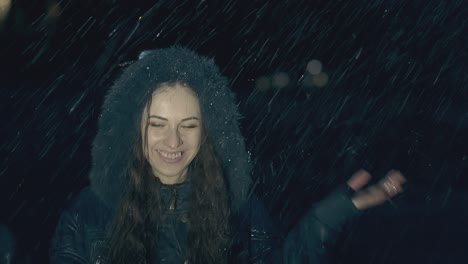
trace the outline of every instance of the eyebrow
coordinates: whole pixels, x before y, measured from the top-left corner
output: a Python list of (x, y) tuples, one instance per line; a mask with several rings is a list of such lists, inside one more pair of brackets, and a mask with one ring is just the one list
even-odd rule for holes
[[(156, 118), (161, 120), (168, 121), (168, 119), (160, 116), (154, 115), (150, 115), (149, 118)], [(182, 121), (195, 120), (199, 120), (199, 118), (194, 116), (190, 117), (188, 117), (181, 120)]]

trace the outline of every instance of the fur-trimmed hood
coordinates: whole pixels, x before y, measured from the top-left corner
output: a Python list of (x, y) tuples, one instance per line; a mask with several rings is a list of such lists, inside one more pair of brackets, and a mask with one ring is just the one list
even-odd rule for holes
[(199, 98), (204, 124), (215, 147), (216, 151), (222, 162), (233, 210), (237, 211), (246, 200), (251, 186), (251, 165), (238, 124), (239, 115), (233, 94), (228, 87), (228, 82), (221, 74), (213, 59), (203, 57), (188, 49), (177, 47), (153, 50), (143, 52), (139, 59), (126, 68), (110, 89), (104, 101), (98, 124), (98, 132), (92, 146), (92, 167), (90, 175), (91, 188), (110, 208), (114, 209), (125, 191), (128, 180), (126, 171), (134, 142), (137, 135), (141, 115), (145, 102), (157, 85), (164, 82), (179, 81), (186, 83), (195, 91)]

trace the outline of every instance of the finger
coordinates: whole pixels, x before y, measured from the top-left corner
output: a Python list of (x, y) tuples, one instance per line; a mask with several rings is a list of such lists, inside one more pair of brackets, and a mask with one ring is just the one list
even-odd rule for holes
[(393, 171), (388, 172), (386, 176), (379, 182), (378, 186), (381, 190), (385, 192), (387, 196), (387, 200), (402, 192), (403, 190), (402, 184), (407, 181), (399, 171), (391, 170)]
[(361, 210), (376, 206), (390, 199), (392, 195), (392, 190), (386, 190), (384, 186), (380, 184), (376, 184), (368, 187), (367, 188), (356, 193), (352, 199), (352, 201), (356, 207), (356, 208)]
[(371, 178), (371, 175), (365, 170), (361, 169), (353, 174), (349, 180), (347, 182), (348, 186), (354, 190), (354, 191), (358, 191), (359, 190), (367, 184)]
[(364, 209), (375, 206), (384, 202), (390, 199), (403, 191), (402, 184), (406, 182), (406, 180), (402, 174), (398, 171), (393, 170), (389, 172), (388, 171), (387, 175), (376, 184), (368, 187), (367, 188), (356, 193), (356, 194), (352, 199), (352, 201), (358, 209)]
[(387, 178), (393, 182), (393, 183), (397, 184), (402, 185), (406, 182), (406, 178), (404, 177), (400, 171), (394, 170), (392, 170), (387, 173), (386, 178)]
[(384, 202), (388, 199), (388, 196), (386, 192), (381, 189), (378, 185), (373, 185), (371, 186), (370, 186), (365, 189), (358, 192), (353, 196), (352, 201), (354, 204), (356, 208), (360, 210), (369, 208), (375, 206)]

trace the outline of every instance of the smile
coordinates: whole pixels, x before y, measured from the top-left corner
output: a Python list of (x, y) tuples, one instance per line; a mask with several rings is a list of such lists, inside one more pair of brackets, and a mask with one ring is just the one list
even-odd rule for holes
[(158, 153), (165, 159), (173, 161), (178, 161), (182, 156), (182, 152), (173, 152), (175, 153), (166, 152), (159, 150), (158, 149)]

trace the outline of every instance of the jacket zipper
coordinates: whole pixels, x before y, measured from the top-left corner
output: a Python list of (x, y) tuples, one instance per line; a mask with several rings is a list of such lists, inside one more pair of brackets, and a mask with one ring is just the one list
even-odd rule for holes
[(178, 197), (177, 190), (176, 188), (172, 188), (172, 191), (171, 196), (169, 202), (169, 210), (173, 211), (174, 210), (177, 208), (177, 201)]

